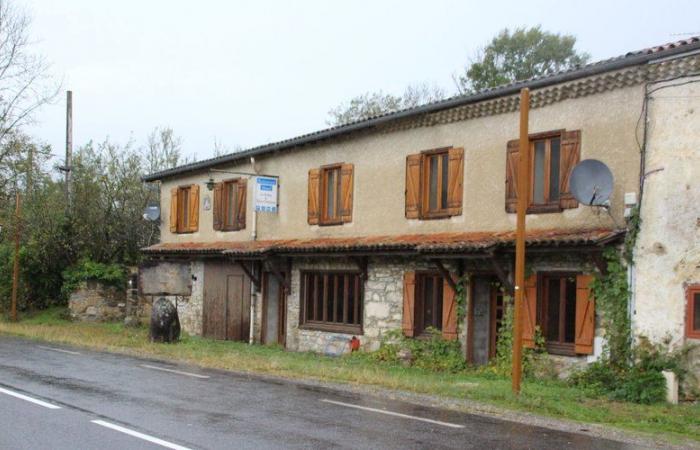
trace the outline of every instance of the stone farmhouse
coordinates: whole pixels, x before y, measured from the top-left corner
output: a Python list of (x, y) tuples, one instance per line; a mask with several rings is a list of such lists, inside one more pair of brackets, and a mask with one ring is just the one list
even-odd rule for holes
[[(700, 337), (700, 39), (695, 38), (634, 52), (571, 70), (421, 106), (150, 174), (144, 180), (160, 184), (161, 242), (142, 250), (149, 260), (140, 269), (142, 295), (165, 296), (176, 302), (184, 329), (191, 334), (253, 343), (278, 344), (291, 351), (344, 352), (355, 335), (364, 349), (376, 349), (388, 331), (398, 330), (417, 339), (432, 327), (448, 339), (458, 339), (469, 362), (482, 365), (494, 356), (505, 296), (512, 293), (518, 149), (518, 93), (523, 86), (531, 89), (531, 192), (527, 220), (527, 268), (524, 343), (531, 346), (539, 326), (548, 352), (563, 364), (579, 364), (596, 359), (604, 345), (589, 284), (597, 272), (607, 270), (601, 253), (608, 247), (622, 245), (630, 217), (639, 208), (641, 226), (628, 276), (632, 294), (630, 313), (635, 333), (657, 341), (668, 338), (678, 345)], [(580, 205), (570, 192), (569, 179), (574, 166), (583, 159), (599, 159), (611, 169), (615, 182), (608, 209)], [(464, 290), (467, 302), (457, 301)]]

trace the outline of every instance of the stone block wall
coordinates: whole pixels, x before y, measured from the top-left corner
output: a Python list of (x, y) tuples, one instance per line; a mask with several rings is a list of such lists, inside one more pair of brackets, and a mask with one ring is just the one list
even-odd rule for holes
[(111, 286), (106, 286), (99, 282), (95, 281), (87, 281), (80, 284), (78, 288), (70, 294), (69, 303), (69, 308), (71, 316), (74, 320), (87, 321), (95, 321), (102, 322), (123, 320), (126, 314), (126, 292)]

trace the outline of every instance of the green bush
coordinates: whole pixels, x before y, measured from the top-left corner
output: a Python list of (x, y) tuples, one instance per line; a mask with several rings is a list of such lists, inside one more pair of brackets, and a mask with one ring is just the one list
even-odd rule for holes
[[(408, 338), (403, 335), (402, 330), (392, 330), (385, 335), (378, 350), (370, 355), (372, 359), (396, 364), (401, 363), (409, 364), (414, 367), (441, 372), (456, 372), (466, 369), (466, 364), (458, 340), (445, 340), (439, 330), (429, 328), (424, 336), (416, 338)], [(401, 357), (403, 353), (411, 357), (406, 360)]]
[(78, 287), (80, 283), (87, 281), (97, 281), (103, 284), (121, 289), (125, 289), (126, 279), (126, 272), (123, 266), (118, 264), (110, 264), (95, 262), (88, 259), (82, 259), (79, 263), (66, 269), (63, 273), (63, 285), (62, 289), (63, 295), (67, 297), (73, 291)]

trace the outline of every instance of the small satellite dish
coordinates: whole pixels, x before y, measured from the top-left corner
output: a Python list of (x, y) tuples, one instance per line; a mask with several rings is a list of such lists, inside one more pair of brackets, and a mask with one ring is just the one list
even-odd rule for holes
[(160, 209), (159, 205), (155, 204), (149, 204), (144, 210), (143, 217), (145, 220), (153, 222), (159, 220), (160, 216)]
[(607, 165), (598, 160), (592, 159), (588, 159), (577, 164), (573, 170), (570, 181), (570, 188), (573, 195), (580, 203), (590, 206), (602, 206), (608, 201), (613, 189), (613, 176)]

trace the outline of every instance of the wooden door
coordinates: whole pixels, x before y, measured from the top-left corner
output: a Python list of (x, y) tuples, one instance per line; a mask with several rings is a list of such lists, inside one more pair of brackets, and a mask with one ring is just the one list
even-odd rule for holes
[(263, 287), (262, 342), (265, 344), (285, 344), (286, 321), (285, 318), (286, 305), (283, 287), (279, 282), (277, 278), (267, 271), (263, 277)]
[(239, 267), (230, 263), (222, 262), (207, 262), (205, 265), (203, 311), (203, 335), (210, 338), (224, 340), (234, 340), (247, 342), (249, 338), (250, 326), (250, 282)]

